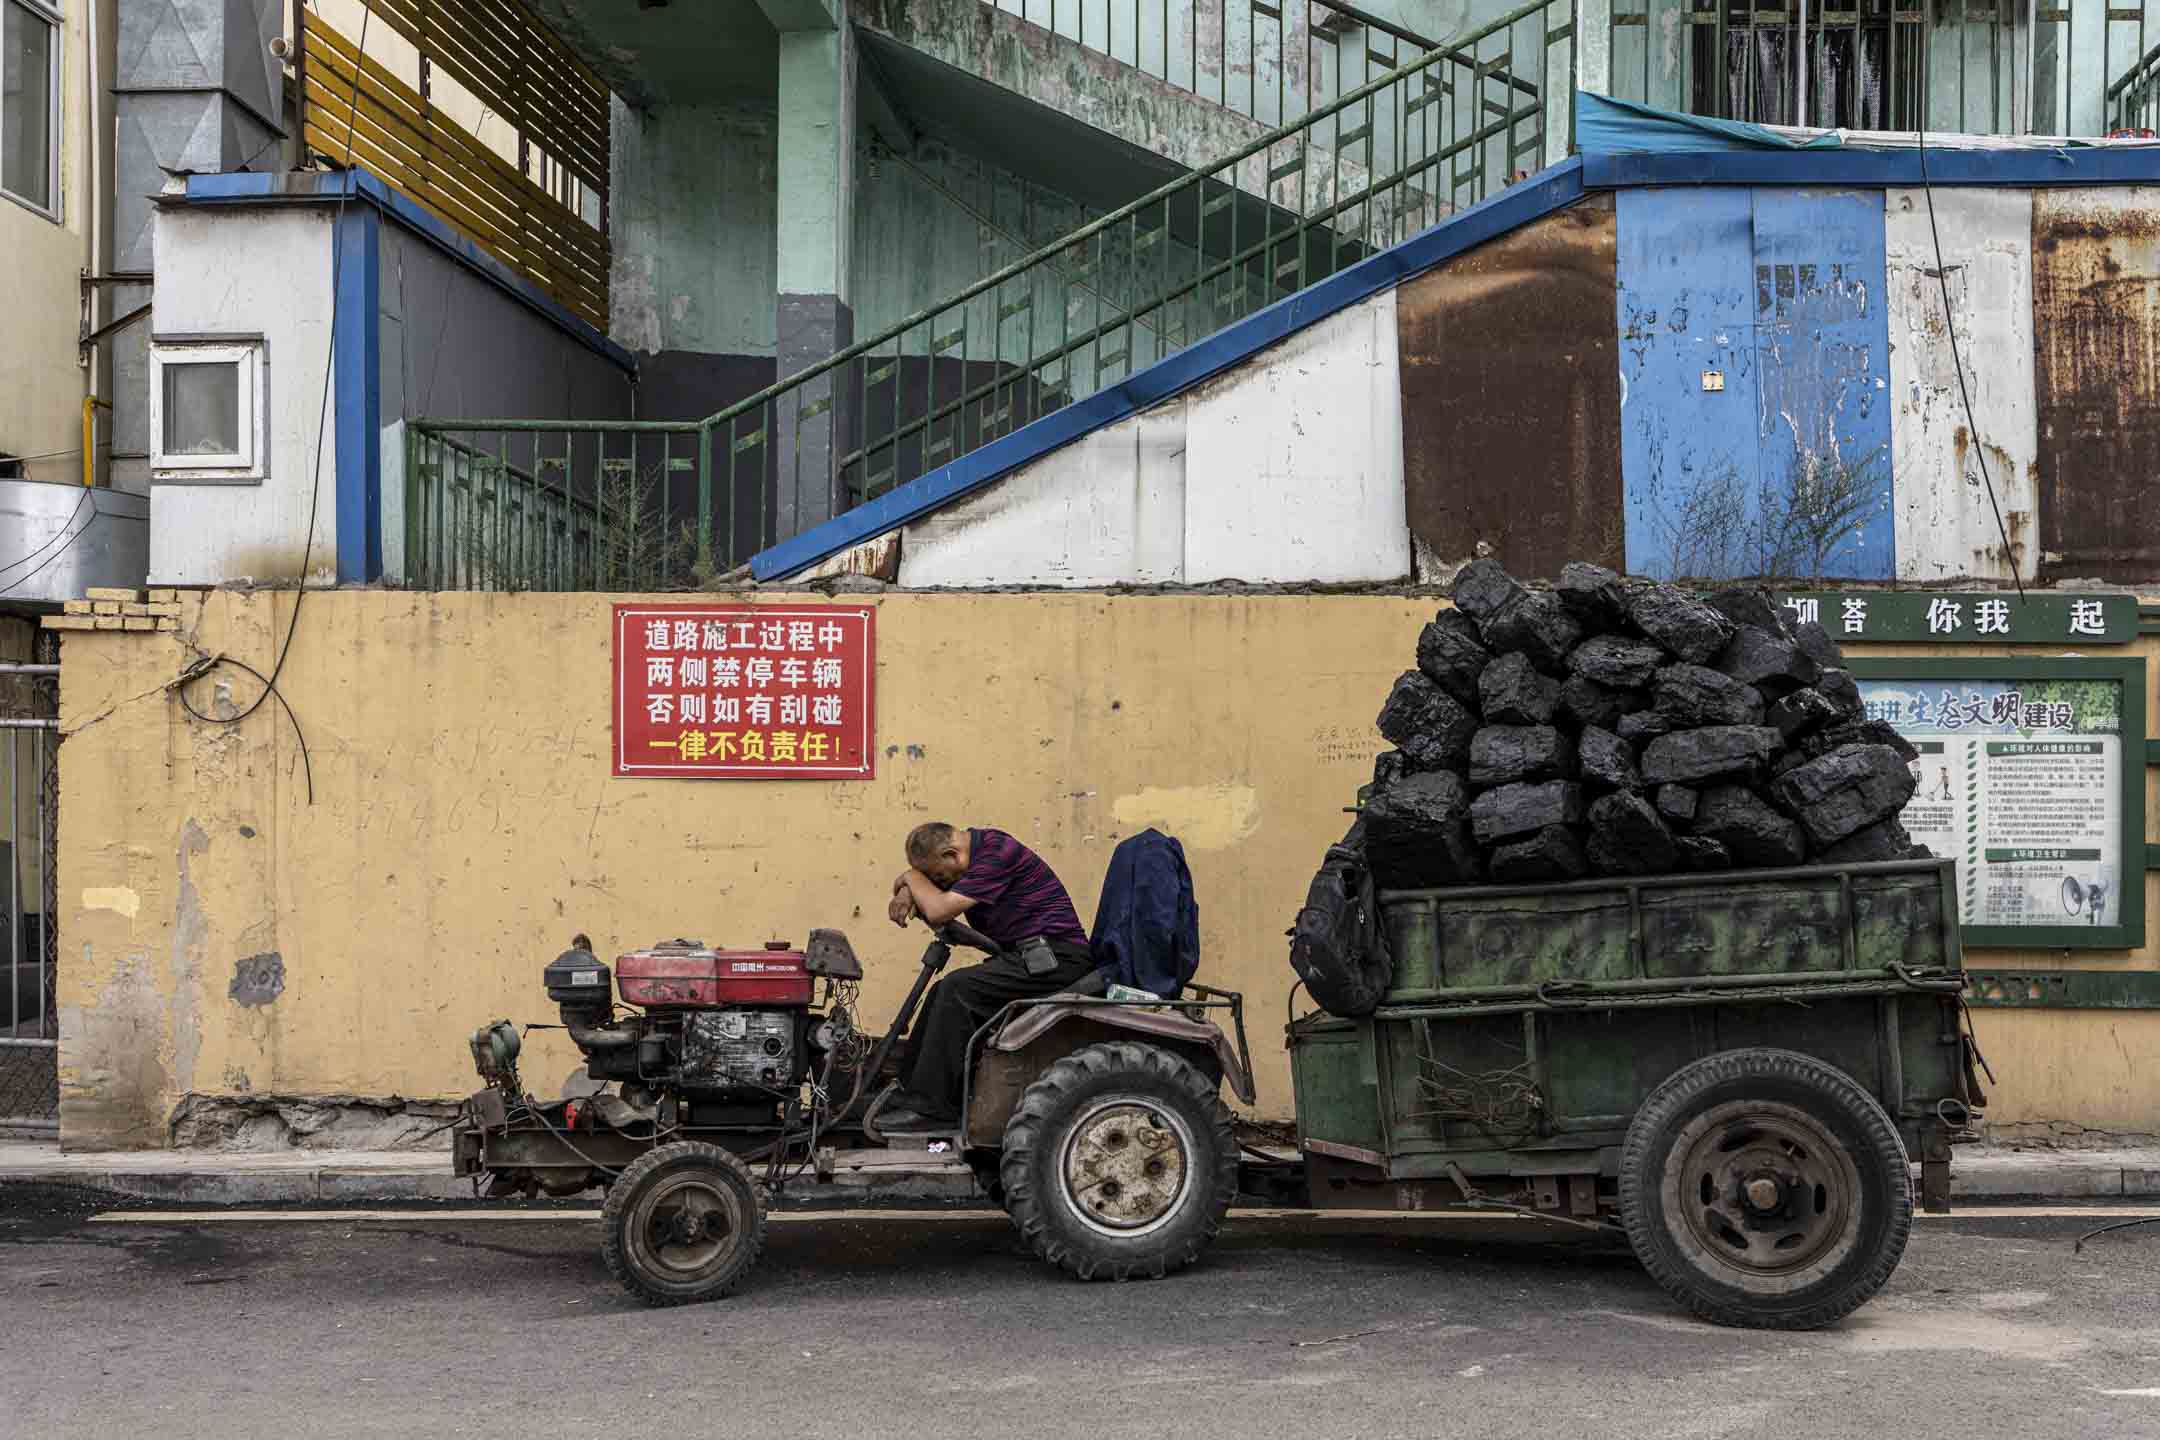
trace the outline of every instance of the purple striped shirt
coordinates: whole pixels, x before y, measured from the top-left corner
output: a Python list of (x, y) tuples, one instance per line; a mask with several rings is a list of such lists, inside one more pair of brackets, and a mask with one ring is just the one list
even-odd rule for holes
[(964, 923), (1009, 949), (1038, 934), (1048, 941), (1065, 941), (1085, 946), (1088, 940), (1070, 896), (1051, 868), (1029, 848), (1002, 830), (970, 828), (969, 866), (951, 888), (951, 892), (976, 902), (962, 917)]

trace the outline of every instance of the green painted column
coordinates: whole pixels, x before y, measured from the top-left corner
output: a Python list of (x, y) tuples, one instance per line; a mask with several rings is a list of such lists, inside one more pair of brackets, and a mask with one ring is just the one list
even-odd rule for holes
[[(856, 79), (852, 32), (836, 0), (758, 0), (779, 33), (778, 190), (775, 319), (777, 374), (783, 378), (801, 372), (854, 342), (849, 292)], [(851, 434), (842, 370), (789, 393), (775, 407), (778, 538), (786, 538), (827, 520), (846, 505), (840, 466)]]

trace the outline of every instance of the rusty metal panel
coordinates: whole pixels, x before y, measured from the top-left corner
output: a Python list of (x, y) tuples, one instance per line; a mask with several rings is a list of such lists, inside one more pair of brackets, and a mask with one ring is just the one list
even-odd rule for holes
[(1552, 577), (1570, 560), (1587, 559), (1618, 566), (1625, 556), (1619, 442), (1620, 393), (1615, 302), (1616, 223), (1610, 196), (1597, 196), (1491, 241), (1400, 287), (1397, 297), (1405, 476), (1409, 525), (1422, 570), (1468, 558), (1481, 540), (1517, 575)]
[(2160, 576), (2160, 528), (2152, 524), (2152, 478), (2160, 472), (2160, 198), (2149, 189), (2111, 188), (2037, 191), (2032, 216), (2038, 436), (2039, 578), (2044, 582), (2077, 577), (2132, 583)]

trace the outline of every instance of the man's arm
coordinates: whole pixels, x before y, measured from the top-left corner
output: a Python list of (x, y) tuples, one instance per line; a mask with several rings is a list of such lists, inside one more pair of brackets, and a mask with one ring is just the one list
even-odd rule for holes
[(913, 904), (915, 912), (933, 928), (957, 919), (978, 902), (974, 899), (956, 891), (941, 890), (918, 871), (911, 869), (901, 876), (900, 880)]

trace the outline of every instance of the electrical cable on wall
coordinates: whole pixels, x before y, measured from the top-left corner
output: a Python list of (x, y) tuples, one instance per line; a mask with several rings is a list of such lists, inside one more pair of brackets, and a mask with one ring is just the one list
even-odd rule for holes
[(1922, 189), (1926, 202), (1945, 322), (1953, 360), (1970, 434), (2003, 546), (2003, 553), (2021, 602), (2025, 594), (2017, 558), (2011, 546), (2003, 516), (1989, 469), (1986, 450), (1978, 429), (1958, 340), (1947, 280), (1947, 269), (1937, 223), (1931, 181), (1929, 177), (1924, 125), (1916, 133)]
[[(222, 652), (191, 664), (168, 687), (187, 713), (202, 724), (237, 725), (251, 716), (274, 694), (294, 729), (303, 762), (308, 803), (313, 803), (311, 758), (297, 718), (277, 687), (292, 646), (305, 594), (319, 512), (321, 462), (331, 392), (339, 310), (337, 303), (345, 237), (341, 222), (354, 187), (351, 177), (352, 154), (359, 99), (356, 93), (350, 101), (342, 162), (346, 179), (337, 199), (332, 226), (331, 312), (311, 469), (311, 498), (298, 584), (288, 628), (269, 676)], [(213, 716), (198, 710), (187, 698), (187, 687), (227, 664), (263, 681), (263, 692), (234, 716)], [(362, 0), (362, 17), (355, 50), (364, 58), (373, 0)]]

